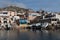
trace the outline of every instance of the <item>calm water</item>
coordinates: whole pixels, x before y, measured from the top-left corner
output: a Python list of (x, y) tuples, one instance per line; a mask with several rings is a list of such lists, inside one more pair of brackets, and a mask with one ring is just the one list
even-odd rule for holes
[(0, 40), (60, 40), (60, 32), (55, 31), (55, 32), (42, 31), (32, 32), (34, 31), (0, 31)]

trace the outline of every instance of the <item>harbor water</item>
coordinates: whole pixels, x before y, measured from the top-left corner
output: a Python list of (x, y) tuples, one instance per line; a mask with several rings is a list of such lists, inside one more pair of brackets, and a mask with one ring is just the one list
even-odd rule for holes
[(55, 32), (45, 30), (43, 31), (35, 31), (37, 32), (29, 31), (24, 31), (26, 30), (18, 31), (11, 31), (13, 30), (5, 31), (7, 30), (3, 31), (5, 30), (0, 30), (0, 40), (60, 40), (60, 32), (58, 31), (53, 31)]

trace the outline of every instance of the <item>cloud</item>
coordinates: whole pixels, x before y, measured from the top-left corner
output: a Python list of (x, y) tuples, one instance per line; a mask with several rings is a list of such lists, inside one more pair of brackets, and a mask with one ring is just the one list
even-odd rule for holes
[(12, 5), (15, 6), (23, 8), (26, 8), (26, 5), (22, 3), (18, 2), (15, 0), (16, 1), (8, 0), (0, 0), (0, 7), (4, 7)]

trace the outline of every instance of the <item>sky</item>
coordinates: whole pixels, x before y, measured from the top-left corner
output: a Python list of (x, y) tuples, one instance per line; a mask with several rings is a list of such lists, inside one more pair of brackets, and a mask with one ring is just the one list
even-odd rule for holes
[(46, 11), (52, 11), (59, 12), (60, 10), (60, 0), (0, 0), (0, 7), (4, 7), (8, 6), (13, 5), (24, 8), (29, 8), (35, 10), (35, 11), (38, 10), (42, 9)]

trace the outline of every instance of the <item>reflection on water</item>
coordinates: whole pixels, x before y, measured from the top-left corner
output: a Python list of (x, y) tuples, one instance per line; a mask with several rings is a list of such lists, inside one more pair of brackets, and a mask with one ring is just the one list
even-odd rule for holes
[(60, 40), (60, 32), (54, 31), (56, 32), (49, 32), (45, 30), (46, 31), (39, 31), (35, 32), (31, 31), (13, 31), (9, 30), (11, 31), (0, 31), (0, 40)]

